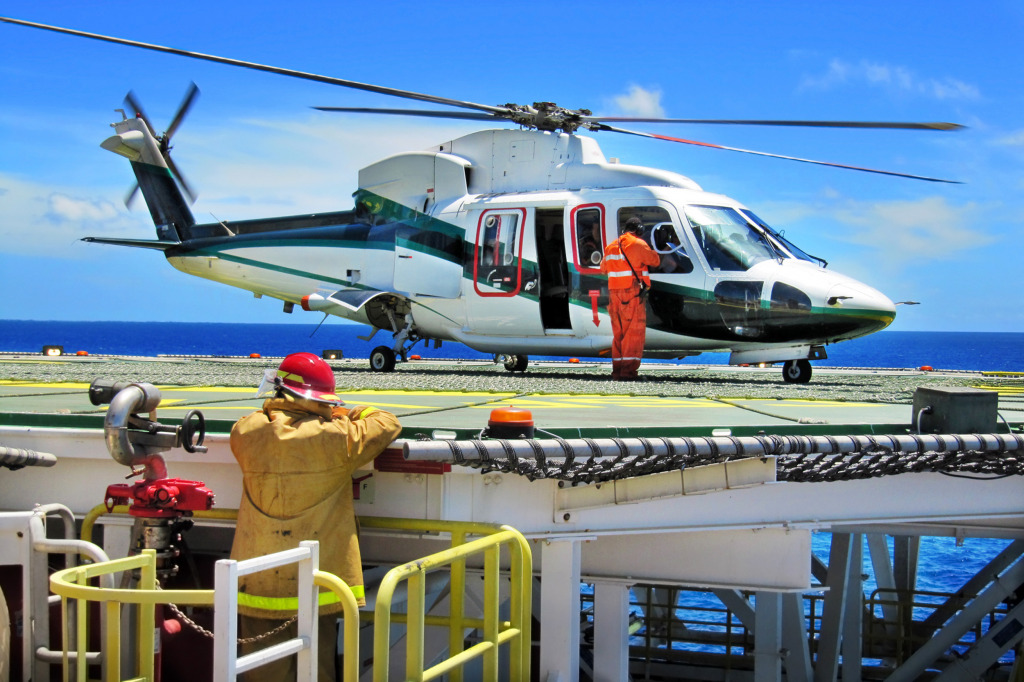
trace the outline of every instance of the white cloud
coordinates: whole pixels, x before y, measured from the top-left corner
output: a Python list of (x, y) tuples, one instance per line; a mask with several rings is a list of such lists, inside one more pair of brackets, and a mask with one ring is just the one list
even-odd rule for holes
[(971, 101), (980, 99), (980, 92), (976, 86), (951, 77), (939, 78), (922, 77), (906, 67), (862, 60), (856, 63), (833, 58), (824, 74), (804, 77), (801, 88), (825, 90), (845, 85), (864, 84), (902, 94), (914, 94), (939, 100), (967, 100)]
[(110, 202), (106, 200), (85, 200), (73, 197), (60, 193), (53, 193), (48, 199), (49, 207), (48, 216), (55, 222), (86, 222), (107, 221), (119, 218), (121, 212)]
[(665, 112), (661, 104), (662, 91), (658, 89), (647, 89), (634, 84), (629, 86), (627, 93), (614, 96), (612, 100), (616, 109), (625, 115), (649, 118), (660, 118), (665, 116)]
[(966, 251), (985, 246), (993, 242), (995, 237), (971, 227), (980, 222), (981, 207), (972, 202), (957, 206), (951, 205), (942, 197), (928, 197), (914, 201), (865, 202), (845, 201), (831, 211), (834, 219), (853, 228), (845, 236), (843, 240), (873, 248), (882, 259), (890, 263), (909, 258), (917, 260), (948, 260), (958, 258)]
[(85, 236), (101, 236), (155, 238), (151, 223), (147, 223), (141, 216), (132, 216), (104, 197), (106, 191), (88, 187), (54, 187), (30, 182), (0, 173), (0, 237), (3, 241), (3, 253), (8, 254), (66, 257), (79, 253), (77, 242)]
[(175, 161), (197, 190), (200, 197), (193, 209), (198, 222), (209, 221), (209, 212), (224, 220), (346, 209), (351, 208), (359, 169), (396, 153), (422, 150), (479, 129), (479, 125), (431, 122), (393, 117), (384, 120), (314, 114), (303, 120), (247, 119), (204, 130), (192, 128), (176, 137)]
[(999, 138), (995, 141), (997, 145), (1009, 147), (1024, 147), (1024, 128), (1007, 134)]

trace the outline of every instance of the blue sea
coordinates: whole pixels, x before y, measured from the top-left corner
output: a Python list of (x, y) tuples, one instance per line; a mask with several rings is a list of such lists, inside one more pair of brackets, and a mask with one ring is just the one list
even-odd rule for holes
[[(175, 355), (248, 356), (254, 352), (266, 357), (276, 357), (299, 351), (341, 350), (346, 358), (366, 358), (376, 345), (391, 345), (391, 335), (382, 331), (370, 341), (359, 339), (369, 331), (365, 326), (329, 321), (323, 325), (155, 322), (87, 322), (0, 320), (0, 352), (40, 352), (44, 345), (60, 345), (68, 354), (86, 350), (89, 354), (146, 356)], [(815, 362), (817, 366), (909, 368), (930, 366), (936, 369), (994, 371), (1024, 371), (1024, 333), (972, 332), (916, 332), (884, 331), (864, 338), (828, 346), (828, 359)], [(478, 352), (458, 343), (445, 342), (438, 349), (419, 343), (410, 352), (428, 358), (490, 359), (492, 355)], [(682, 364), (727, 364), (728, 353), (707, 353), (678, 361)]]

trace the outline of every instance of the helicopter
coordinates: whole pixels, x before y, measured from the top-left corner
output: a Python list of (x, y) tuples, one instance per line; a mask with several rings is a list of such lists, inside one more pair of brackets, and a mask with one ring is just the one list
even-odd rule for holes
[(517, 127), (488, 129), (380, 160), (360, 170), (352, 209), (326, 213), (198, 224), (189, 209), (195, 194), (169, 155), (170, 141), (199, 92), (193, 83), (166, 132), (158, 135), (132, 93), (102, 148), (129, 159), (140, 190), (155, 224), (157, 240), (87, 237), (87, 242), (159, 250), (177, 270), (283, 301), (285, 313), (299, 307), (370, 325), (369, 339), (384, 330), (392, 342), (375, 347), (368, 360), (373, 371), (392, 372), (416, 343), (454, 341), (503, 359), (507, 371), (525, 372), (530, 355), (608, 357), (612, 344), (606, 277), (601, 274), (602, 253), (630, 218), (639, 218), (645, 228), (641, 236), (660, 255), (661, 265), (650, 269), (645, 358), (674, 359), (710, 352), (730, 352), (730, 365), (782, 363), (786, 383), (810, 382), (813, 361), (827, 358), (826, 346), (881, 331), (895, 320), (895, 304), (879, 290), (827, 268), (826, 260), (806, 253), (738, 200), (706, 191), (693, 179), (671, 171), (619, 163), (606, 157), (594, 139), (578, 132), (610, 132), (931, 182), (954, 181), (723, 146), (619, 127), (621, 123), (672, 123), (795, 126), (953, 131), (963, 127), (952, 123), (687, 119), (604, 117), (550, 103), (486, 105), (2, 17), (4, 22), (444, 106), (451, 110), (315, 107), (325, 111), (448, 118), (512, 124)]

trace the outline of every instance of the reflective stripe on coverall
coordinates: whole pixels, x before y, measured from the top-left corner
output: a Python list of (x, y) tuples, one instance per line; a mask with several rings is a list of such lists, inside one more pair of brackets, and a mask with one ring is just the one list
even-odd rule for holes
[(606, 246), (601, 272), (608, 275), (609, 297), (608, 313), (611, 319), (613, 333), (612, 352), (612, 379), (632, 379), (636, 377), (642, 358), (646, 332), (646, 303), (639, 299), (640, 288), (637, 275), (650, 287), (648, 268), (658, 266), (661, 258), (641, 239), (627, 231), (616, 241)]
[[(242, 560), (297, 547), (301, 540), (319, 540), (320, 569), (337, 575), (356, 591), (358, 604), (363, 605), (361, 560), (353, 504), (351, 473), (376, 458), (399, 434), (402, 428), (393, 414), (371, 408), (359, 407), (348, 409), (286, 395), (265, 401), (263, 409), (240, 419), (231, 431), (230, 447), (243, 472), (243, 497), (230, 558)], [(239, 613), (252, 617), (286, 619), (295, 613), (293, 600), (298, 593), (297, 570), (294, 565), (241, 577), (240, 588)], [(321, 615), (341, 612), (341, 604), (327, 597)]]

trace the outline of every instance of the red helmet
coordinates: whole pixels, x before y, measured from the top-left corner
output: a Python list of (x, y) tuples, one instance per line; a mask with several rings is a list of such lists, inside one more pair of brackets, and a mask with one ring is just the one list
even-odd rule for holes
[(322, 359), (311, 353), (302, 352), (291, 354), (284, 358), (276, 372), (268, 370), (267, 375), (273, 374), (273, 385), (295, 396), (315, 400), (321, 402), (337, 404), (343, 402), (335, 393), (335, 377), (329, 365)]

